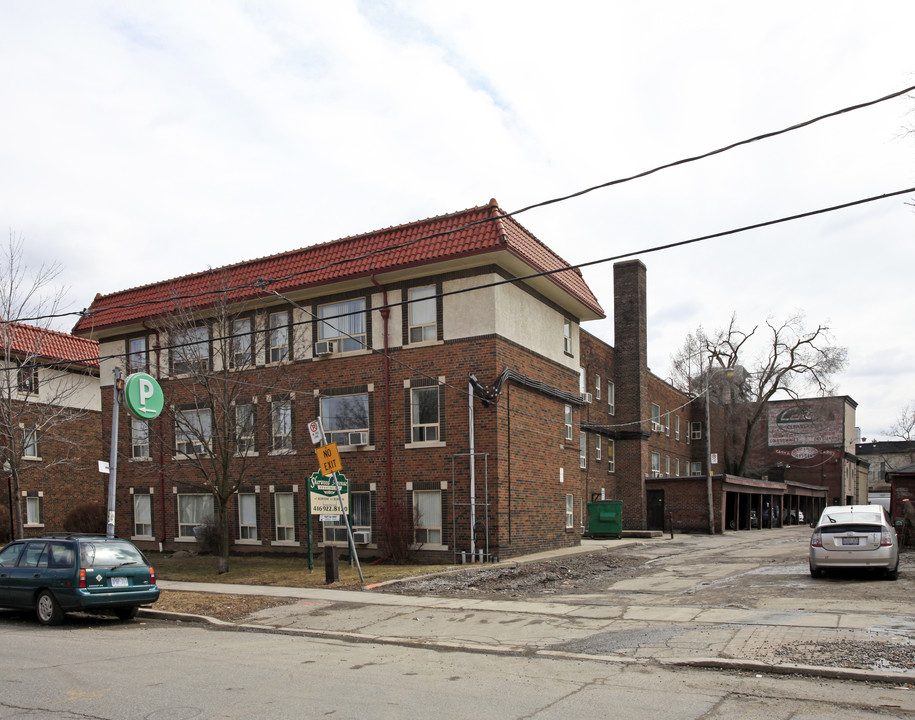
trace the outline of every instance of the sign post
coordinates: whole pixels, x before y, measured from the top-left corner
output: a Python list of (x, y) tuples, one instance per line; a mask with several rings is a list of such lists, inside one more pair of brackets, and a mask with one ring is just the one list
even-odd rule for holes
[[(347, 531), (350, 552), (359, 573), (360, 581), (365, 582), (358, 558), (348, 514), (348, 482), (342, 474), (342, 464), (336, 443), (327, 443), (320, 417), (308, 424), (310, 434), (313, 441), (317, 446), (316, 455), (321, 469), (320, 473), (313, 473), (309, 480), (310, 512), (308, 518), (313, 514), (330, 514), (338, 511), (342, 513)], [(318, 491), (318, 487), (326, 487), (326, 481), (322, 482), (325, 477), (331, 477), (339, 505), (320, 505), (327, 510), (316, 509), (314, 497), (314, 493), (319, 493), (318, 502), (323, 503), (324, 499), (320, 497), (321, 493), (326, 498), (329, 494), (327, 490)], [(341, 487), (341, 479), (346, 490), (346, 502)]]
[(140, 420), (152, 420), (160, 414), (164, 406), (164, 395), (157, 381), (151, 376), (145, 373), (135, 373), (122, 380), (120, 367), (114, 367), (114, 385), (111, 444), (108, 468), (109, 473), (107, 519), (106, 536), (113, 539), (115, 532), (115, 518), (117, 475), (117, 452), (119, 409), (120, 400), (122, 395), (129, 412)]

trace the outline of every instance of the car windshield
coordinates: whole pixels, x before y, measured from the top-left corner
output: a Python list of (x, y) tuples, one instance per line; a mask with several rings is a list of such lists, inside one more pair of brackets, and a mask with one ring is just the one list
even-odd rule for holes
[(81, 542), (80, 547), (81, 566), (86, 567), (110, 568), (130, 564), (145, 564), (144, 558), (134, 546), (125, 542)]

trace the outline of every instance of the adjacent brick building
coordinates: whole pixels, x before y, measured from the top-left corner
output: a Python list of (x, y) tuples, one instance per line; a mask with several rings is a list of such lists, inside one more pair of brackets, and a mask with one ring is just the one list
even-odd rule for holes
[(62, 530), (65, 516), (76, 506), (83, 503), (94, 503), (104, 507), (106, 501), (107, 477), (99, 472), (99, 460), (108, 459), (101, 451), (101, 402), (98, 372), (98, 346), (95, 341), (20, 323), (3, 323), (0, 327), (0, 351), (5, 372), (0, 390), (0, 453), (7, 474), (0, 488), (0, 525), (17, 535), (15, 517), (20, 518), (22, 533), (28, 537), (49, 530)]

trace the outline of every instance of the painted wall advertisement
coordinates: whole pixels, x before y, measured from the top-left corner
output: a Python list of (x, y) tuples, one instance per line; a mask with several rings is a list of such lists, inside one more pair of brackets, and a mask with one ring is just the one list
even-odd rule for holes
[(787, 446), (842, 445), (844, 440), (844, 418), (842, 405), (819, 401), (815, 404), (807, 404), (800, 402), (778, 402), (770, 403), (768, 409), (768, 443), (769, 447)]

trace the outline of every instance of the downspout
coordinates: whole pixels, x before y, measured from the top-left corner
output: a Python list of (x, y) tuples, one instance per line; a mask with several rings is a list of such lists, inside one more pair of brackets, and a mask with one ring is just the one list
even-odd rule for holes
[[(158, 540), (159, 551), (162, 551), (166, 536), (166, 522), (165, 518), (166, 512), (165, 489), (164, 462), (162, 424), (163, 420), (161, 415), (157, 418), (158, 426), (158, 454), (160, 501), (160, 536)], [(156, 370), (155, 375), (156, 379), (160, 381), (161, 369), (161, 350), (160, 333), (158, 328), (151, 328), (145, 320), (142, 325), (147, 331), (155, 333), (155, 344), (154, 348), (156, 360), (155, 366)]]
[(379, 284), (373, 274), (370, 281), (382, 292), (383, 300), (383, 307), (379, 310), (383, 321), (384, 349), (384, 373), (385, 395), (385, 448), (386, 483), (387, 487), (386, 500), (389, 514), (392, 510), (393, 503), (391, 440), (391, 417), (389, 335), (388, 335), (390, 311), (388, 304), (388, 297), (386, 288)]

